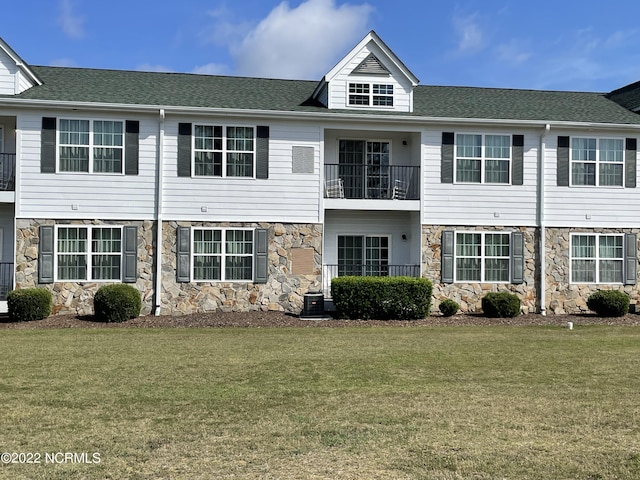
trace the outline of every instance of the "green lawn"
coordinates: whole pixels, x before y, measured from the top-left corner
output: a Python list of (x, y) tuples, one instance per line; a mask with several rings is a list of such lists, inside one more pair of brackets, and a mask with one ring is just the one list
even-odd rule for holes
[[(392, 479), (640, 479), (640, 327), (592, 326), (569, 330), (558, 327), (388, 327), (277, 329), (99, 329), (3, 330), (0, 339), (3, 370), (0, 379), (0, 451), (40, 454), (40, 464), (0, 464), (0, 478), (15, 479), (125, 478)], [(59, 455), (46, 463), (46, 453), (78, 453), (74, 463)], [(100, 463), (77, 463), (94, 458), (98, 453)]]

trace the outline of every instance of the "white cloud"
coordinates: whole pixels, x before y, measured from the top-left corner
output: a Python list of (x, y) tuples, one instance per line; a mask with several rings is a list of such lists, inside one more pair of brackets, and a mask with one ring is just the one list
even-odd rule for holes
[(141, 64), (136, 66), (135, 70), (138, 71), (149, 72), (153, 72), (168, 73), (173, 72), (173, 69), (163, 65), (159, 64)]
[(293, 9), (285, 0), (277, 6), (262, 20), (256, 26), (243, 23), (241, 27), (224, 21), (225, 12), (220, 10), (209, 13), (215, 20), (215, 26), (207, 35), (210, 40), (227, 47), (235, 63), (235, 73), (239, 75), (272, 78), (297, 78), (318, 79), (332, 67), (338, 57), (367, 33), (367, 27), (373, 8), (365, 3), (358, 5), (346, 3), (337, 6), (334, 0), (308, 0)]
[(73, 59), (69, 58), (63, 58), (65, 57), (61, 58), (55, 59), (50, 62), (50, 66), (65, 67), (76, 67), (78, 66), (76, 62)]
[(75, 13), (75, 6), (71, 0), (61, 0), (59, 5), (60, 13), (58, 17), (58, 23), (66, 35), (72, 38), (79, 39), (83, 38), (85, 36), (84, 25), (85, 18)]
[(475, 52), (483, 49), (485, 45), (485, 40), (483, 32), (479, 24), (478, 14), (471, 14), (464, 16), (458, 16), (454, 17), (453, 22), (454, 29), (458, 36), (457, 52), (462, 54)]
[(228, 66), (223, 64), (213, 63), (209, 63), (204, 65), (195, 67), (192, 72), (196, 74), (211, 75), (230, 75), (230, 70)]
[(517, 40), (511, 40), (510, 42), (501, 44), (496, 47), (496, 51), (498, 58), (503, 62), (515, 65), (519, 65), (525, 62), (531, 58), (532, 54), (524, 49)]

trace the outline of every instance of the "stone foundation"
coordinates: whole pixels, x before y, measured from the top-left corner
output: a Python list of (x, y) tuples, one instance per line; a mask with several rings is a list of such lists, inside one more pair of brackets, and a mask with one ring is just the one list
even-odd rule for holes
[[(166, 222), (163, 227), (162, 303), (161, 314), (186, 314), (198, 312), (221, 311), (282, 311), (298, 314), (303, 308), (303, 295), (311, 291), (321, 291), (322, 253), (322, 226), (311, 224), (215, 223)], [(256, 284), (244, 282), (214, 282), (180, 283), (176, 282), (176, 229), (180, 226), (188, 226), (222, 228), (259, 228), (268, 229), (268, 245), (269, 277), (266, 284)], [(300, 248), (313, 249), (313, 265), (308, 274), (293, 274), (292, 261), (293, 251)]]
[[(164, 222), (163, 227), (163, 248), (161, 314), (187, 314), (199, 312), (272, 310), (299, 313), (303, 306), (303, 294), (321, 290), (322, 240), (322, 226), (311, 224), (215, 223)], [(267, 228), (269, 235), (269, 278), (266, 284), (255, 284), (248, 282), (214, 282), (180, 283), (176, 282), (176, 230), (177, 226), (198, 226), (220, 228)], [(93, 296), (100, 287), (110, 282), (58, 282), (42, 285), (38, 285), (38, 263), (39, 229), (40, 225), (134, 225), (138, 227), (138, 278), (134, 286), (141, 292), (143, 301), (142, 315), (154, 313), (155, 261), (155, 246), (156, 234), (155, 221), (110, 221), (88, 220), (82, 221), (16, 220), (16, 288), (42, 287), (51, 291), (53, 295), (53, 314), (93, 315)], [(297, 249), (310, 249), (302, 274), (293, 274), (292, 262), (293, 252)]]
[[(525, 253), (524, 283), (516, 285), (508, 284), (493, 284), (465, 283), (443, 284), (440, 279), (441, 271), (441, 236), (443, 230), (500, 231), (511, 232), (514, 228), (461, 226), (434, 226), (422, 225), (423, 239), (422, 258), (424, 275), (433, 282), (433, 311), (437, 311), (439, 303), (446, 298), (454, 300), (460, 304), (462, 312), (481, 312), (481, 299), (488, 292), (506, 290), (517, 294), (522, 302), (523, 313), (535, 313), (541, 310), (539, 294), (540, 288), (539, 257), (539, 230), (535, 228), (518, 228), (524, 233)], [(570, 284), (570, 234), (575, 232), (612, 234), (617, 233), (635, 233), (640, 240), (640, 229), (566, 228), (546, 228), (546, 247), (545, 269), (546, 293), (546, 312), (550, 314), (575, 314), (588, 312), (586, 301), (590, 294), (598, 290), (609, 289), (621, 290), (629, 295), (633, 308), (640, 303), (640, 285)]]
[(506, 227), (441, 226), (422, 225), (422, 259), (424, 276), (430, 279), (433, 283), (433, 300), (432, 311), (437, 312), (441, 301), (448, 298), (453, 300), (460, 304), (461, 312), (468, 313), (482, 312), (481, 301), (483, 296), (492, 291), (509, 291), (518, 295), (522, 303), (522, 311), (526, 313), (533, 313), (538, 310), (537, 299), (538, 284), (536, 276), (537, 231), (533, 228), (518, 228), (524, 235), (524, 283), (515, 285), (511, 284), (485, 283), (460, 283), (446, 284), (441, 282), (441, 238), (443, 230), (488, 231), (511, 232), (517, 229)]
[(155, 225), (150, 221), (103, 221), (95, 220), (73, 221), (27, 220), (17, 219), (16, 224), (16, 267), (15, 278), (16, 288), (42, 287), (51, 291), (53, 298), (53, 314), (92, 315), (94, 311), (93, 306), (93, 297), (96, 291), (103, 285), (115, 282), (58, 282), (51, 284), (38, 284), (38, 269), (39, 226), (44, 225), (110, 225), (127, 226), (132, 225), (138, 227), (138, 256), (137, 267), (138, 271), (137, 280), (133, 285), (141, 292), (143, 301), (142, 310), (143, 315), (151, 313), (153, 301), (154, 255)]
[(607, 229), (597, 228), (593, 229), (575, 228), (546, 228), (546, 300), (548, 312), (556, 314), (572, 314), (588, 312), (586, 301), (589, 295), (597, 290), (612, 289), (623, 291), (629, 295), (632, 304), (640, 304), (640, 296), (639, 285), (624, 285), (618, 284), (614, 285), (598, 284), (570, 284), (570, 234), (579, 232), (586, 233), (603, 233), (608, 234), (635, 233), (640, 240), (640, 229)]

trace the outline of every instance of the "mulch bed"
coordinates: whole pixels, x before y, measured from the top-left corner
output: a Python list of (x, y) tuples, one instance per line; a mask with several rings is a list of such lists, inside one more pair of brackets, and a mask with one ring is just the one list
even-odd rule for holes
[(369, 320), (301, 319), (297, 316), (280, 312), (234, 312), (228, 313), (216, 312), (185, 315), (142, 316), (123, 323), (103, 323), (90, 316), (62, 315), (51, 316), (42, 320), (27, 322), (11, 322), (8, 317), (0, 318), (0, 329), (84, 328), (178, 328), (211, 327), (219, 328), (232, 327), (251, 327), (256, 328), (275, 327), (334, 328), (360, 326), (406, 327), (411, 326), (513, 326), (544, 325), (566, 327), (568, 322), (574, 322), (574, 329), (582, 325), (640, 325), (640, 315), (630, 314), (623, 317), (600, 317), (590, 314), (568, 315), (551, 315), (527, 314), (512, 318), (487, 318), (480, 314), (455, 315), (450, 317), (434, 315), (422, 320), (405, 321), (399, 320)]

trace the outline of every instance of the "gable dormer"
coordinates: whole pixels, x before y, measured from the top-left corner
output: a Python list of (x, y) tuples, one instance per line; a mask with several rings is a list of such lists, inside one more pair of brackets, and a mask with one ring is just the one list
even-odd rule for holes
[(418, 84), (418, 80), (378, 36), (375, 32), (371, 30), (366, 37), (341, 60), (333, 69), (326, 74), (314, 93), (314, 98), (330, 109), (351, 109), (379, 111), (413, 112), (413, 88)]
[(0, 38), (0, 95), (16, 95), (34, 86), (43, 84), (29, 67), (15, 52), (6, 42)]

